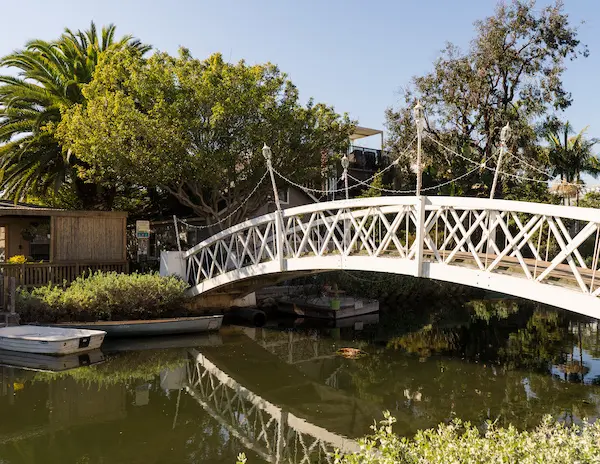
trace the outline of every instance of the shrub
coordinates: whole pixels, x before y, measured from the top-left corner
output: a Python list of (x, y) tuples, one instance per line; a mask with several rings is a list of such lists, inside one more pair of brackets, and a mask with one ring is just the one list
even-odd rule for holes
[(146, 274), (119, 274), (115, 272), (99, 272), (78, 278), (69, 286), (47, 286), (36, 288), (29, 292), (22, 290), (18, 292), (16, 304), (22, 321), (29, 322), (91, 321), (106, 320), (145, 319), (180, 316), (185, 314), (184, 308), (186, 283), (176, 277), (161, 277), (158, 273)]
[(467, 422), (456, 420), (447, 425), (443, 424), (434, 429), (430, 429), (418, 432), (413, 439), (402, 438), (393, 433), (392, 428), (395, 419), (387, 412), (379, 427), (374, 427), (375, 434), (360, 441), (361, 451), (343, 456), (336, 454), (334, 464), (409, 464), (426, 463), (430, 464), (477, 463), (512, 463), (529, 464), (538, 463), (551, 464), (576, 463), (583, 464), (600, 462), (600, 420), (592, 424), (584, 421), (581, 425), (567, 426), (548, 417), (533, 431), (518, 431), (515, 427), (499, 428), (489, 421), (486, 425), (485, 430), (481, 431)]

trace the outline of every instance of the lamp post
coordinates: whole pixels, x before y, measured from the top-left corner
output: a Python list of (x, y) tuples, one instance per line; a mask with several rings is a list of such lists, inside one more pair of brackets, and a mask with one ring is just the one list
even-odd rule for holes
[(491, 189), (490, 195), (490, 199), (493, 199), (494, 197), (502, 161), (504, 155), (507, 150), (507, 143), (510, 138), (511, 132), (510, 126), (508, 122), (501, 130), (500, 139), (500, 150), (497, 164)]
[(420, 196), (422, 181), (422, 164), (421, 160), (422, 140), (422, 132), (424, 124), (423, 107), (419, 100), (414, 108), (414, 115), (417, 132), (417, 149), (416, 172), (417, 177), (416, 190), (416, 195)]
[(273, 191), (274, 195), (274, 199), (276, 206), (278, 212), (281, 213), (281, 207), (277, 188), (275, 180), (274, 175), (272, 164), (272, 152), (270, 147), (265, 144), (262, 149), (262, 153), (266, 161), (272, 184)]
[(286, 265), (283, 250), (283, 242), (282, 238), (283, 232), (283, 216), (276, 184), (272, 164), (272, 152), (269, 146), (268, 147), (265, 142), (262, 151), (263, 155), (266, 161), (271, 180), (277, 210), (277, 214), (275, 216), (275, 239), (277, 250), (277, 255), (279, 263), (280, 271), (284, 270)]
[(343, 158), (341, 159), (341, 163), (343, 170), (343, 174), (345, 189), (345, 195), (346, 199), (349, 199), (348, 178), (348, 170), (350, 162), (349, 161), (347, 154), (344, 154)]

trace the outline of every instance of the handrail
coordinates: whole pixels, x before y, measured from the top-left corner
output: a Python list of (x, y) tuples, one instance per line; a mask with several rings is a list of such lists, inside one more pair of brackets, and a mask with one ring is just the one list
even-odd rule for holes
[[(558, 216), (568, 219), (596, 222), (600, 223), (600, 209), (507, 200), (470, 197), (424, 196), (426, 210), (432, 210), (440, 206), (450, 206), (471, 209), (481, 209), (501, 211), (508, 210), (519, 213), (540, 214), (548, 216)], [(283, 210), (283, 218), (312, 213), (343, 209), (395, 206), (400, 205), (415, 205), (419, 198), (415, 196), (390, 196), (388, 197), (377, 197), (332, 201), (308, 204)], [(185, 252), (184, 257), (186, 258), (194, 254), (200, 249), (236, 232), (275, 220), (276, 213), (273, 212), (247, 220), (223, 230), (199, 243)]]
[[(461, 282), (490, 288), (494, 285), (511, 290), (511, 285), (503, 283), (508, 272), (517, 285), (544, 283), (548, 289), (560, 285), (572, 292), (593, 297), (592, 304), (600, 304), (600, 243), (600, 213), (598, 209), (494, 199), (434, 196), (393, 196), (331, 201), (300, 206), (248, 220), (224, 230), (194, 246), (184, 254), (187, 277), (200, 293), (258, 273), (286, 272), (291, 269), (303, 270), (305, 266), (318, 266), (312, 269), (348, 269), (351, 261), (360, 269), (370, 268), (420, 276), (429, 276), (438, 265), (471, 270), (472, 276), (463, 275)], [(445, 267), (434, 278), (459, 280), (456, 271)], [(547, 291), (530, 285), (527, 291), (520, 289), (518, 295)], [(373, 263), (364, 258), (385, 258), (387, 262)], [(389, 258), (397, 258), (399, 268), (390, 264)], [(312, 264), (294, 261), (312, 257)], [(553, 302), (548, 293), (542, 300)], [(576, 302), (570, 301), (565, 306), (574, 306)], [(489, 278), (493, 274), (496, 281), (492, 283)]]

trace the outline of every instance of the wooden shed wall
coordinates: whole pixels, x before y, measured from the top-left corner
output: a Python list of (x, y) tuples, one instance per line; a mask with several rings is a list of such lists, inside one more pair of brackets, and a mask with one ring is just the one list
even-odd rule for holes
[(126, 217), (102, 216), (89, 216), (56, 216), (51, 218), (53, 231), (52, 236), (51, 254), (53, 262), (73, 262), (77, 261), (88, 262), (126, 261)]

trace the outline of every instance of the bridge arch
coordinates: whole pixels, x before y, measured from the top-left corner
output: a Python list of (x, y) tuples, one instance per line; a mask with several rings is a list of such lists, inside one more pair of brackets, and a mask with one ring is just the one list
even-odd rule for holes
[(233, 226), (196, 245), (184, 254), (186, 277), (191, 285), (190, 296), (201, 296), (255, 278), (338, 270), (358, 270), (417, 276), (483, 288), (555, 306), (600, 319), (600, 294), (599, 257), (600, 211), (595, 209), (480, 198), (393, 196), (316, 203), (268, 214)]

